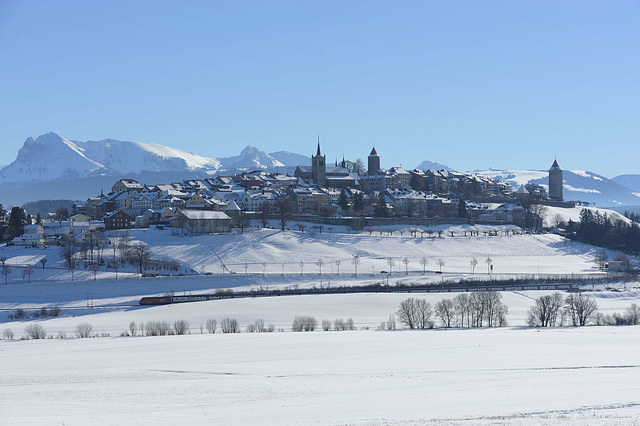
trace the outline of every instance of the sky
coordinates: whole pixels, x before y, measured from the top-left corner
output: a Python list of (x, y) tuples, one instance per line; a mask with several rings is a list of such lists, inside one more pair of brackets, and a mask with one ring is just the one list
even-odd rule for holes
[(564, 169), (593, 171), (608, 177), (640, 172), (640, 54), (640, 2), (636, 1), (344, 1), (63, 1), (0, 0), (0, 165), (12, 163), (25, 139), (52, 131), (72, 140), (99, 140), (108, 138), (165, 144), (211, 158), (236, 155), (248, 144), (267, 152), (284, 150), (309, 155), (315, 152), (318, 135), (328, 160), (366, 158), (374, 145), (384, 166), (413, 168), (426, 159), (463, 171), (482, 169), (548, 169), (555, 157)]

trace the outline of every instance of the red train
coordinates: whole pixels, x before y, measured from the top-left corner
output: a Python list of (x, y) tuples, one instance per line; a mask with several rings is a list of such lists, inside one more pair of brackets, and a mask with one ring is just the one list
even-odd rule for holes
[(169, 296), (161, 296), (159, 297), (143, 297), (139, 302), (140, 305), (160, 305), (169, 304), (173, 303), (171, 297)]

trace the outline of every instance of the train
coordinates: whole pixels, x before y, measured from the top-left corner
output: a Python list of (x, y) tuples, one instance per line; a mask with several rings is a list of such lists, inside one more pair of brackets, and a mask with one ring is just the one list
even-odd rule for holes
[(386, 286), (377, 288), (359, 287), (336, 287), (320, 289), (313, 289), (309, 288), (301, 289), (267, 290), (231, 292), (226, 292), (211, 294), (200, 294), (144, 297), (139, 301), (139, 305), (163, 305), (177, 303), (195, 302), (236, 298), (274, 297), (281, 296), (321, 294), (373, 293), (431, 293), (454, 292), (486, 291), (490, 290), (501, 291), (555, 290), (575, 291), (578, 286), (568, 283), (556, 283), (554, 284), (535, 284), (480, 286), (466, 287), (457, 286), (447, 287), (440, 287), (436, 285), (413, 287), (396, 287)]

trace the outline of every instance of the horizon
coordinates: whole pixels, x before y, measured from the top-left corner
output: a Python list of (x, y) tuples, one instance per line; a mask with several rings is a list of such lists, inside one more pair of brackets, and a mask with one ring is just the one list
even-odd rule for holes
[(315, 151), (318, 131), (323, 154), (332, 162), (334, 158), (365, 159), (374, 145), (385, 167), (400, 166), (410, 170), (426, 159), (459, 170), (547, 170), (555, 158), (564, 170), (588, 170), (607, 177), (640, 173), (635, 158), (640, 151), (639, 59), (631, 43), (640, 37), (636, 22), (640, 8), (635, 2), (620, 2), (612, 6), (593, 1), (514, 3), (501, 1), (450, 3), (391, 3), (327, 2), (318, 3), (270, 2), (161, 4), (147, 0), (136, 2), (5, 2), (0, 5), (0, 43), (7, 66), (0, 68), (0, 92), (6, 101), (0, 104), (0, 165), (13, 163), (25, 139), (52, 131), (72, 141), (112, 139), (160, 144), (212, 158), (235, 156), (248, 144), (266, 152), (287, 151), (308, 156)]

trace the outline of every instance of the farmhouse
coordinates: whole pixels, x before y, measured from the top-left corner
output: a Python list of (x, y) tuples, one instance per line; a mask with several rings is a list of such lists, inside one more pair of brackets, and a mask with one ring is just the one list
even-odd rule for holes
[(192, 234), (199, 233), (222, 233), (229, 232), (231, 228), (231, 218), (223, 212), (204, 210), (198, 210), (178, 209), (175, 216), (170, 221), (171, 227), (187, 230)]

